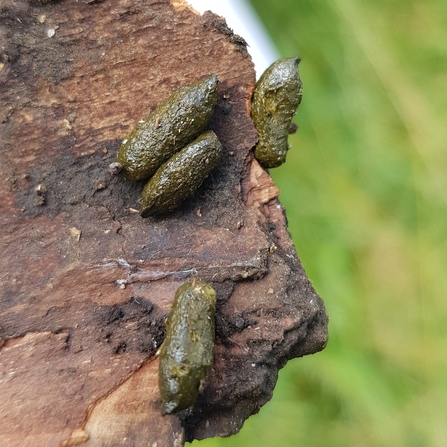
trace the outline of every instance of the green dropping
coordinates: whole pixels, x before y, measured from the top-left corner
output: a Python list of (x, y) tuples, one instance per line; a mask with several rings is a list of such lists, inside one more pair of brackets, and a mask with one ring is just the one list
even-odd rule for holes
[(206, 131), (195, 140), (186, 146), (180, 151), (174, 155), (160, 167), (144, 187), (142, 195), (142, 206), (141, 217), (147, 217), (153, 215), (166, 213), (173, 210), (179, 206), (183, 200), (194, 193), (213, 168), (217, 165), (221, 158), (223, 150), (221, 145), (217, 137), (213, 131)]
[(177, 290), (171, 310), (168, 318), (165, 338), (159, 350), (160, 363), (159, 368), (159, 388), (162, 400), (162, 407), (161, 411), (163, 415), (175, 413), (192, 406), (195, 402), (200, 391), (200, 387), (212, 363), (215, 335), (215, 316), (216, 292), (211, 286), (194, 278), (192, 281), (185, 283)]
[(218, 81), (216, 75), (212, 74), (205, 79), (189, 86), (182, 87), (174, 92), (153, 112), (134, 129), (126, 138), (119, 149), (116, 160), (122, 167), (122, 172), (125, 177), (131, 180), (146, 179), (153, 175), (160, 165), (199, 135), (205, 128), (213, 114), (217, 99), (217, 87)]
[(264, 168), (276, 168), (285, 162), (288, 149), (288, 136), (291, 122), (302, 97), (302, 84), (298, 71), (299, 57), (287, 59), (282, 59), (275, 62), (263, 73), (256, 85), (253, 98), (251, 115), (258, 134), (258, 141), (254, 153), (255, 157)]

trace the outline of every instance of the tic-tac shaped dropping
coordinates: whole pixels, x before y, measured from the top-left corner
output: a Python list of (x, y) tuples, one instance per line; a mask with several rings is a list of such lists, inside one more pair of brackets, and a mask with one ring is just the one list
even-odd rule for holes
[(258, 134), (258, 141), (254, 153), (255, 157), (264, 168), (272, 168), (277, 167), (284, 163), (288, 149), (288, 136), (291, 122), (302, 97), (302, 83), (298, 71), (299, 57), (277, 60), (263, 73), (256, 85), (253, 97), (251, 115)]
[(198, 397), (201, 385), (212, 363), (215, 335), (215, 316), (216, 292), (211, 286), (197, 279), (185, 283), (177, 290), (172, 307), (167, 320), (166, 335), (159, 351), (159, 388), (162, 401), (161, 411), (163, 415), (176, 413), (193, 405)]
[(180, 151), (167, 160), (156, 172), (144, 187), (142, 195), (142, 207), (141, 216), (146, 217), (169, 212), (178, 207), (185, 198), (191, 195), (197, 190), (213, 168), (217, 165), (221, 158), (223, 150), (218, 138), (213, 131), (206, 131)]
[(188, 86), (182, 87), (175, 91), (153, 112), (145, 119), (141, 121), (135, 129), (126, 137), (118, 151), (116, 162), (122, 166), (122, 173), (127, 179), (134, 180), (146, 179), (153, 175), (160, 165), (202, 133), (213, 114), (217, 99), (217, 87), (218, 81), (216, 75), (212, 74), (205, 79)]

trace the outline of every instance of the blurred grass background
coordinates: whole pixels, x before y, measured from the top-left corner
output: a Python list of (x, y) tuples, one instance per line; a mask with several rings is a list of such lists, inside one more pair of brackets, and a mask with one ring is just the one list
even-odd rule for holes
[(286, 164), (270, 172), (281, 190), (280, 200), (286, 205), (290, 230), (299, 256), (317, 291), (324, 299), (330, 318), (330, 340), (326, 349), (316, 355), (290, 361), (281, 372), (272, 400), (246, 422), (240, 433), (227, 439), (219, 438), (191, 443), (196, 447), (282, 446), (333, 447), (361, 446), (366, 447), (445, 447), (447, 443), (447, 23), (447, 2), (440, 0), (411, 1), (407, 0), (337, 0), (333, 2), (304, 0), (251, 0), (283, 57), (301, 55), (300, 72), (304, 86), (303, 101), (295, 118), (300, 130), (289, 138), (292, 147)]

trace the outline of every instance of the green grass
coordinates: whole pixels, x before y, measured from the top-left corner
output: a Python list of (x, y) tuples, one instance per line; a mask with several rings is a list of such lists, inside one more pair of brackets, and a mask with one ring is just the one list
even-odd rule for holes
[(308, 0), (251, 0), (283, 56), (301, 55), (300, 71), (304, 86), (303, 100), (296, 117), (300, 130), (290, 138), (292, 147), (286, 164), (271, 172), (281, 191), (281, 200), (286, 206), (290, 230), (299, 256), (316, 289), (324, 300), (330, 317), (330, 341), (326, 349), (317, 355), (290, 361), (281, 372), (272, 400), (246, 422), (240, 433), (227, 439), (214, 439), (192, 443), (197, 447), (281, 446), (332, 447), (445, 447), (447, 440), (447, 53), (447, 5), (445, 1), (359, 0), (312, 1)]

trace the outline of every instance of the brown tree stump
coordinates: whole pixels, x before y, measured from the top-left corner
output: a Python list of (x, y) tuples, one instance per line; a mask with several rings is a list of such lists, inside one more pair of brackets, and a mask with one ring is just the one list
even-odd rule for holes
[[(286, 229), (284, 210), (277, 199), (278, 191), (270, 177), (251, 156), (257, 137), (248, 113), (255, 80), (254, 69), (243, 40), (229, 31), (223, 19), (210, 13), (199, 16), (182, 1), (152, 0), (0, 1), (0, 191), (1, 247), (0, 269), (0, 446), (181, 446), (185, 440), (237, 433), (245, 420), (271, 398), (279, 369), (291, 358), (316, 352), (326, 346), (327, 318), (323, 304), (304, 273)], [(219, 99), (211, 125), (224, 147), (224, 159), (195, 195), (167, 217), (142, 219), (137, 212), (143, 183), (127, 181), (106, 171), (125, 135), (175, 89), (196, 81), (213, 72), (219, 77)], [(178, 416), (161, 417), (157, 380), (158, 364), (155, 354), (164, 336), (164, 322), (177, 288), (194, 273), (212, 285), (218, 293), (215, 360), (204, 390), (193, 408)]]

